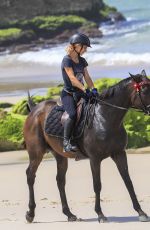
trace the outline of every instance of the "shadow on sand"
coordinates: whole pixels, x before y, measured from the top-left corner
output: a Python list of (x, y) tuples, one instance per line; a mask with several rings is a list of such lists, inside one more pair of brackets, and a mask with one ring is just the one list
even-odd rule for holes
[[(106, 218), (108, 218), (108, 223), (124, 223), (135, 222), (139, 222), (138, 216), (129, 216), (123, 217), (111, 216)], [(75, 222), (96, 222), (99, 220), (96, 218), (91, 218), (87, 219), (79, 219)], [(34, 221), (36, 222), (32, 222), (35, 224), (46, 223), (65, 223), (65, 222), (67, 223), (68, 221), (44, 221), (43, 222), (41, 221), (37, 222), (39, 221)]]

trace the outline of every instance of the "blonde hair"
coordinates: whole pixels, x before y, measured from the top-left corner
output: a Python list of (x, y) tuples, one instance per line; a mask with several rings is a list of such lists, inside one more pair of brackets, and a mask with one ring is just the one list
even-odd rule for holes
[(74, 46), (71, 44), (70, 44), (65, 48), (67, 49), (65, 49), (68, 55), (70, 55), (74, 50)]

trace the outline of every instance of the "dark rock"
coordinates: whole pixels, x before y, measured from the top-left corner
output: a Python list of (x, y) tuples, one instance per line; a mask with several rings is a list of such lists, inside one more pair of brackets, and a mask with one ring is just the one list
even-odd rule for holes
[(110, 13), (108, 17), (108, 19), (112, 20), (110, 21), (114, 23), (120, 21), (124, 21), (127, 19), (119, 12), (113, 12), (115, 13)]
[(17, 40), (12, 40), (12, 39), (5, 41), (5, 43), (4, 44), (0, 44), (2, 46), (0, 49), (0, 53), (6, 51), (6, 49), (8, 49), (10, 53), (21, 53), (30, 50), (34, 51), (38, 50), (42, 48), (49, 48), (53, 46), (54, 45), (66, 42), (68, 42), (70, 37), (77, 32), (84, 33), (88, 36), (92, 38), (97, 37), (102, 37), (102, 32), (98, 29), (100, 28), (92, 27), (81, 27), (78, 29), (70, 30), (66, 30), (56, 36), (52, 38), (47, 39), (43, 38), (37, 38), (32, 41), (30, 40), (30, 36), (28, 40), (24, 39), (26, 38), (27, 34), (25, 33), (24, 35), (25, 37), (22, 37)]
[(102, 32), (97, 28), (88, 28), (82, 27), (84, 28), (81, 27), (78, 31), (78, 32), (83, 33), (92, 38), (96, 38), (99, 37), (99, 38), (103, 36)]
[[(8, 38), (4, 40), (0, 40), (0, 53), (4, 52), (7, 48), (10, 49), (10, 52), (23, 52), (26, 50), (32, 50), (45, 47), (49, 47), (54, 44), (59, 44), (63, 42), (68, 42), (69, 37), (75, 33), (80, 32), (85, 34), (92, 38), (97, 37), (102, 37), (102, 33), (98, 27), (100, 20), (106, 20), (112, 23), (125, 19), (123, 15), (117, 11), (112, 13), (106, 14), (109, 7), (104, 4), (103, 0), (78, 0), (74, 1), (66, 0), (15, 0), (0, 0), (0, 28), (4, 28), (15, 27), (23, 30), (19, 36), (15, 37)], [(55, 25), (55, 23), (51, 25), (46, 27), (42, 25), (37, 26), (40, 20), (34, 21), (35, 17), (41, 15), (45, 16), (50, 15), (63, 15), (67, 15), (72, 14), (82, 16), (89, 19), (86, 24), (82, 23), (82, 26), (77, 24), (63, 24), (63, 26), (58, 26), (59, 23)], [(100, 13), (100, 8), (104, 14), (102, 18)], [(34, 23), (30, 21), (29, 19), (33, 19)], [(26, 21), (23, 20), (27, 19)]]
[(6, 47), (0, 47), (0, 53), (4, 53), (6, 51)]
[(4, 23), (13, 20), (28, 19), (41, 15), (59, 15), (63, 14), (67, 15), (69, 14), (73, 14), (85, 17), (89, 19), (97, 18), (99, 14), (99, 9), (104, 5), (103, 0), (76, 0), (74, 1), (66, 0), (17, 0), (1, 0), (0, 3), (0, 23)]
[(13, 45), (9, 47), (9, 52), (12, 53), (20, 53), (25, 52), (29, 50), (33, 50), (37, 47), (36, 46), (35, 44), (22, 44), (18, 45)]

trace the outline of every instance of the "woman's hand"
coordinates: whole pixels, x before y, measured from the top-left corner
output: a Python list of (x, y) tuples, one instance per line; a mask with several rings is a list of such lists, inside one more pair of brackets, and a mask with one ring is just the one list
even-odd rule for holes
[(98, 93), (97, 88), (93, 88), (92, 91), (93, 96), (96, 96), (94, 97), (98, 96)]

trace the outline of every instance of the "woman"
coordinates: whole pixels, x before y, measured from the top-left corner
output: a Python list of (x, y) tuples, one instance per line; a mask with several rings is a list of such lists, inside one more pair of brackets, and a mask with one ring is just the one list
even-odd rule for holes
[[(86, 35), (82, 34), (74, 34), (70, 39), (70, 43), (66, 50), (67, 51), (67, 55), (63, 58), (61, 66), (63, 79), (64, 81), (64, 87), (62, 91), (61, 97), (62, 101), (65, 111), (69, 114), (69, 118), (66, 121), (64, 127), (64, 139), (63, 143), (64, 151), (68, 152), (73, 151), (73, 152), (77, 151), (77, 146), (71, 144), (70, 141), (71, 135), (74, 128), (75, 123), (76, 119), (76, 112), (77, 102), (82, 98), (80, 97), (89, 96), (92, 92), (93, 96), (97, 94), (97, 90), (98, 89), (94, 88), (94, 84), (88, 72), (87, 67), (88, 65), (85, 59), (81, 56), (87, 51), (87, 47), (91, 47), (89, 38)], [(84, 85), (84, 79), (89, 89), (87, 90), (86, 89)], [(93, 91), (90, 92), (89, 88)]]

